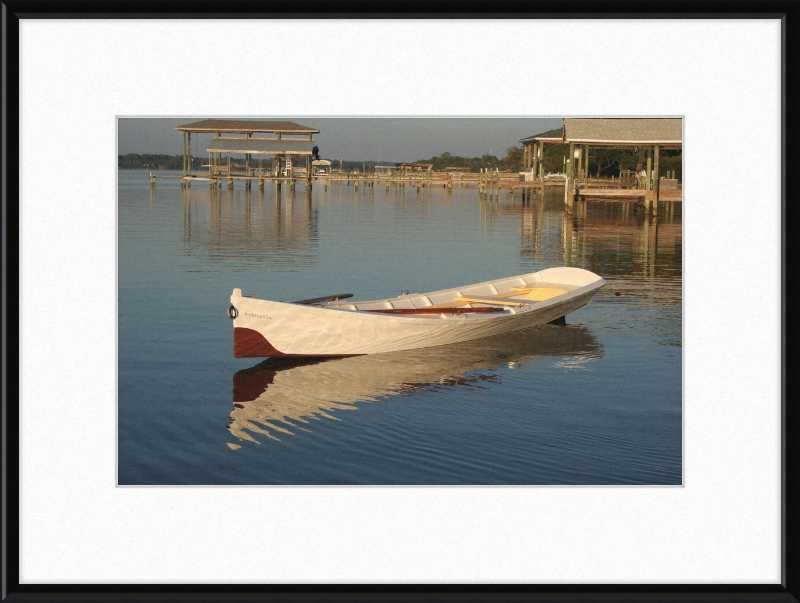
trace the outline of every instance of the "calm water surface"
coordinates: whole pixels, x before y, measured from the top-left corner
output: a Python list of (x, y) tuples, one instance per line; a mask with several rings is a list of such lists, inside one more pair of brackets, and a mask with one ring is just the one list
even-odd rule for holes
[[(682, 479), (681, 351), (682, 263), (681, 203), (660, 205), (658, 219), (643, 216), (630, 203), (596, 202), (577, 204), (571, 217), (563, 212), (563, 190), (553, 189), (532, 200), (502, 190), (496, 203), (481, 201), (475, 188), (436, 189), (354, 188), (337, 184), (279, 193), (273, 188), (210, 192), (206, 183), (196, 182), (190, 192), (160, 171), (153, 191), (146, 171), (119, 171), (118, 477), (121, 485), (291, 484), (532, 485), (680, 484)], [(233, 358), (231, 321), (224, 315), (234, 286), (253, 296), (288, 301), (350, 291), (360, 300), (440, 289), (565, 265), (586, 268), (609, 281), (589, 305), (567, 317), (567, 327), (547, 325), (501, 338), (417, 351), (314, 362)]]

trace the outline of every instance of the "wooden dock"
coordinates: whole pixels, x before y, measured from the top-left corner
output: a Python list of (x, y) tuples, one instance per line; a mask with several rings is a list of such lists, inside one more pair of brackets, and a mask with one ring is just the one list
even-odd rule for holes
[[(469, 187), (475, 185), (481, 197), (497, 197), (501, 188), (512, 194), (518, 189), (525, 195), (553, 186), (565, 187), (566, 180), (536, 181), (519, 180), (517, 175), (488, 172), (469, 174), (415, 173), (406, 175), (365, 173), (341, 173), (321, 175), (275, 176), (263, 172), (250, 175), (239, 173), (193, 173), (182, 175), (158, 174), (158, 178), (180, 178), (182, 186), (191, 186), (192, 182), (207, 182), (211, 186), (221, 187), (223, 182), (227, 182), (228, 188), (233, 188), (235, 181), (241, 181), (248, 190), (254, 180), (262, 190), (266, 181), (280, 188), (286, 184), (293, 189), (298, 181), (306, 183), (307, 189), (319, 184), (327, 188), (328, 184), (351, 185), (356, 192), (363, 187), (385, 186), (387, 192), (390, 187), (441, 188), (452, 190), (454, 186)], [(647, 189), (620, 187), (620, 182), (612, 180), (605, 181), (591, 181), (577, 187), (571, 197), (565, 189), (565, 201), (568, 206), (570, 197), (575, 201), (634, 201), (649, 207), (653, 192)], [(682, 189), (662, 190), (658, 193), (659, 202), (682, 202)], [(156, 174), (150, 172), (151, 186), (155, 186)]]
[(543, 188), (543, 183), (539, 182), (531, 181), (501, 181), (498, 185), (499, 188), (510, 189), (522, 189), (527, 188), (538, 189)]
[[(652, 191), (641, 189), (588, 188), (581, 188), (576, 190), (575, 195), (576, 199), (584, 200), (599, 199), (616, 199), (625, 200), (636, 199), (645, 201)], [(682, 191), (678, 190), (668, 191), (659, 191), (658, 197), (659, 201), (682, 201)]]
[(602, 189), (590, 189), (580, 188), (582, 189), (577, 189), (575, 193), (576, 197), (585, 198), (643, 198), (647, 195), (649, 191), (642, 189), (612, 189), (608, 188)]

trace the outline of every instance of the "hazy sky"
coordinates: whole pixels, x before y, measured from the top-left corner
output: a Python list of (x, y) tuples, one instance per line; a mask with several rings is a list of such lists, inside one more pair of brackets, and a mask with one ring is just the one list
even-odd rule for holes
[[(286, 120), (321, 130), (315, 138), (322, 159), (367, 160), (380, 160), (387, 163), (419, 160), (449, 152), (455, 155), (473, 157), (492, 154), (502, 158), (508, 148), (519, 145), (520, 139), (562, 126), (562, 118), (326, 118), (281, 116), (277, 117), (241, 117), (241, 119)], [(179, 156), (183, 149), (177, 126), (198, 121), (204, 117), (183, 118), (119, 118), (118, 123), (118, 153), (159, 153)], [(213, 136), (195, 133), (192, 137), (192, 155), (207, 156), (207, 146)]]

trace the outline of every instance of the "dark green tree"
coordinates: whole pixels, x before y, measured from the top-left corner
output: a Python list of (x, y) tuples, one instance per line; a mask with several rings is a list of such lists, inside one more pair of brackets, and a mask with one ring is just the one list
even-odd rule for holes
[(506, 150), (506, 154), (500, 163), (503, 170), (520, 171), (523, 169), (523, 148), (515, 146)]

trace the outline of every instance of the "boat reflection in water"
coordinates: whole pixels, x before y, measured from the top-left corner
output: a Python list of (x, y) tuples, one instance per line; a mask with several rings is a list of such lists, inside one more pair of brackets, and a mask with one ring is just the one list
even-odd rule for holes
[[(501, 382), (501, 375), (491, 370), (501, 366), (509, 367), (536, 362), (542, 357), (564, 357), (562, 364), (575, 368), (602, 356), (602, 347), (589, 330), (580, 326), (546, 324), (500, 336), (458, 344), (398, 352), (333, 359), (274, 358), (233, 375), (233, 407), (228, 428), (238, 440), (259, 441), (250, 434), (259, 434), (273, 440), (280, 440), (281, 433), (291, 435), (298, 431), (308, 431), (309, 420), (317, 420), (322, 417), (338, 420), (330, 411), (357, 410), (356, 403), (386, 400), (394, 396), (456, 388), (483, 389)], [(240, 445), (229, 443), (230, 448), (237, 449)]]

